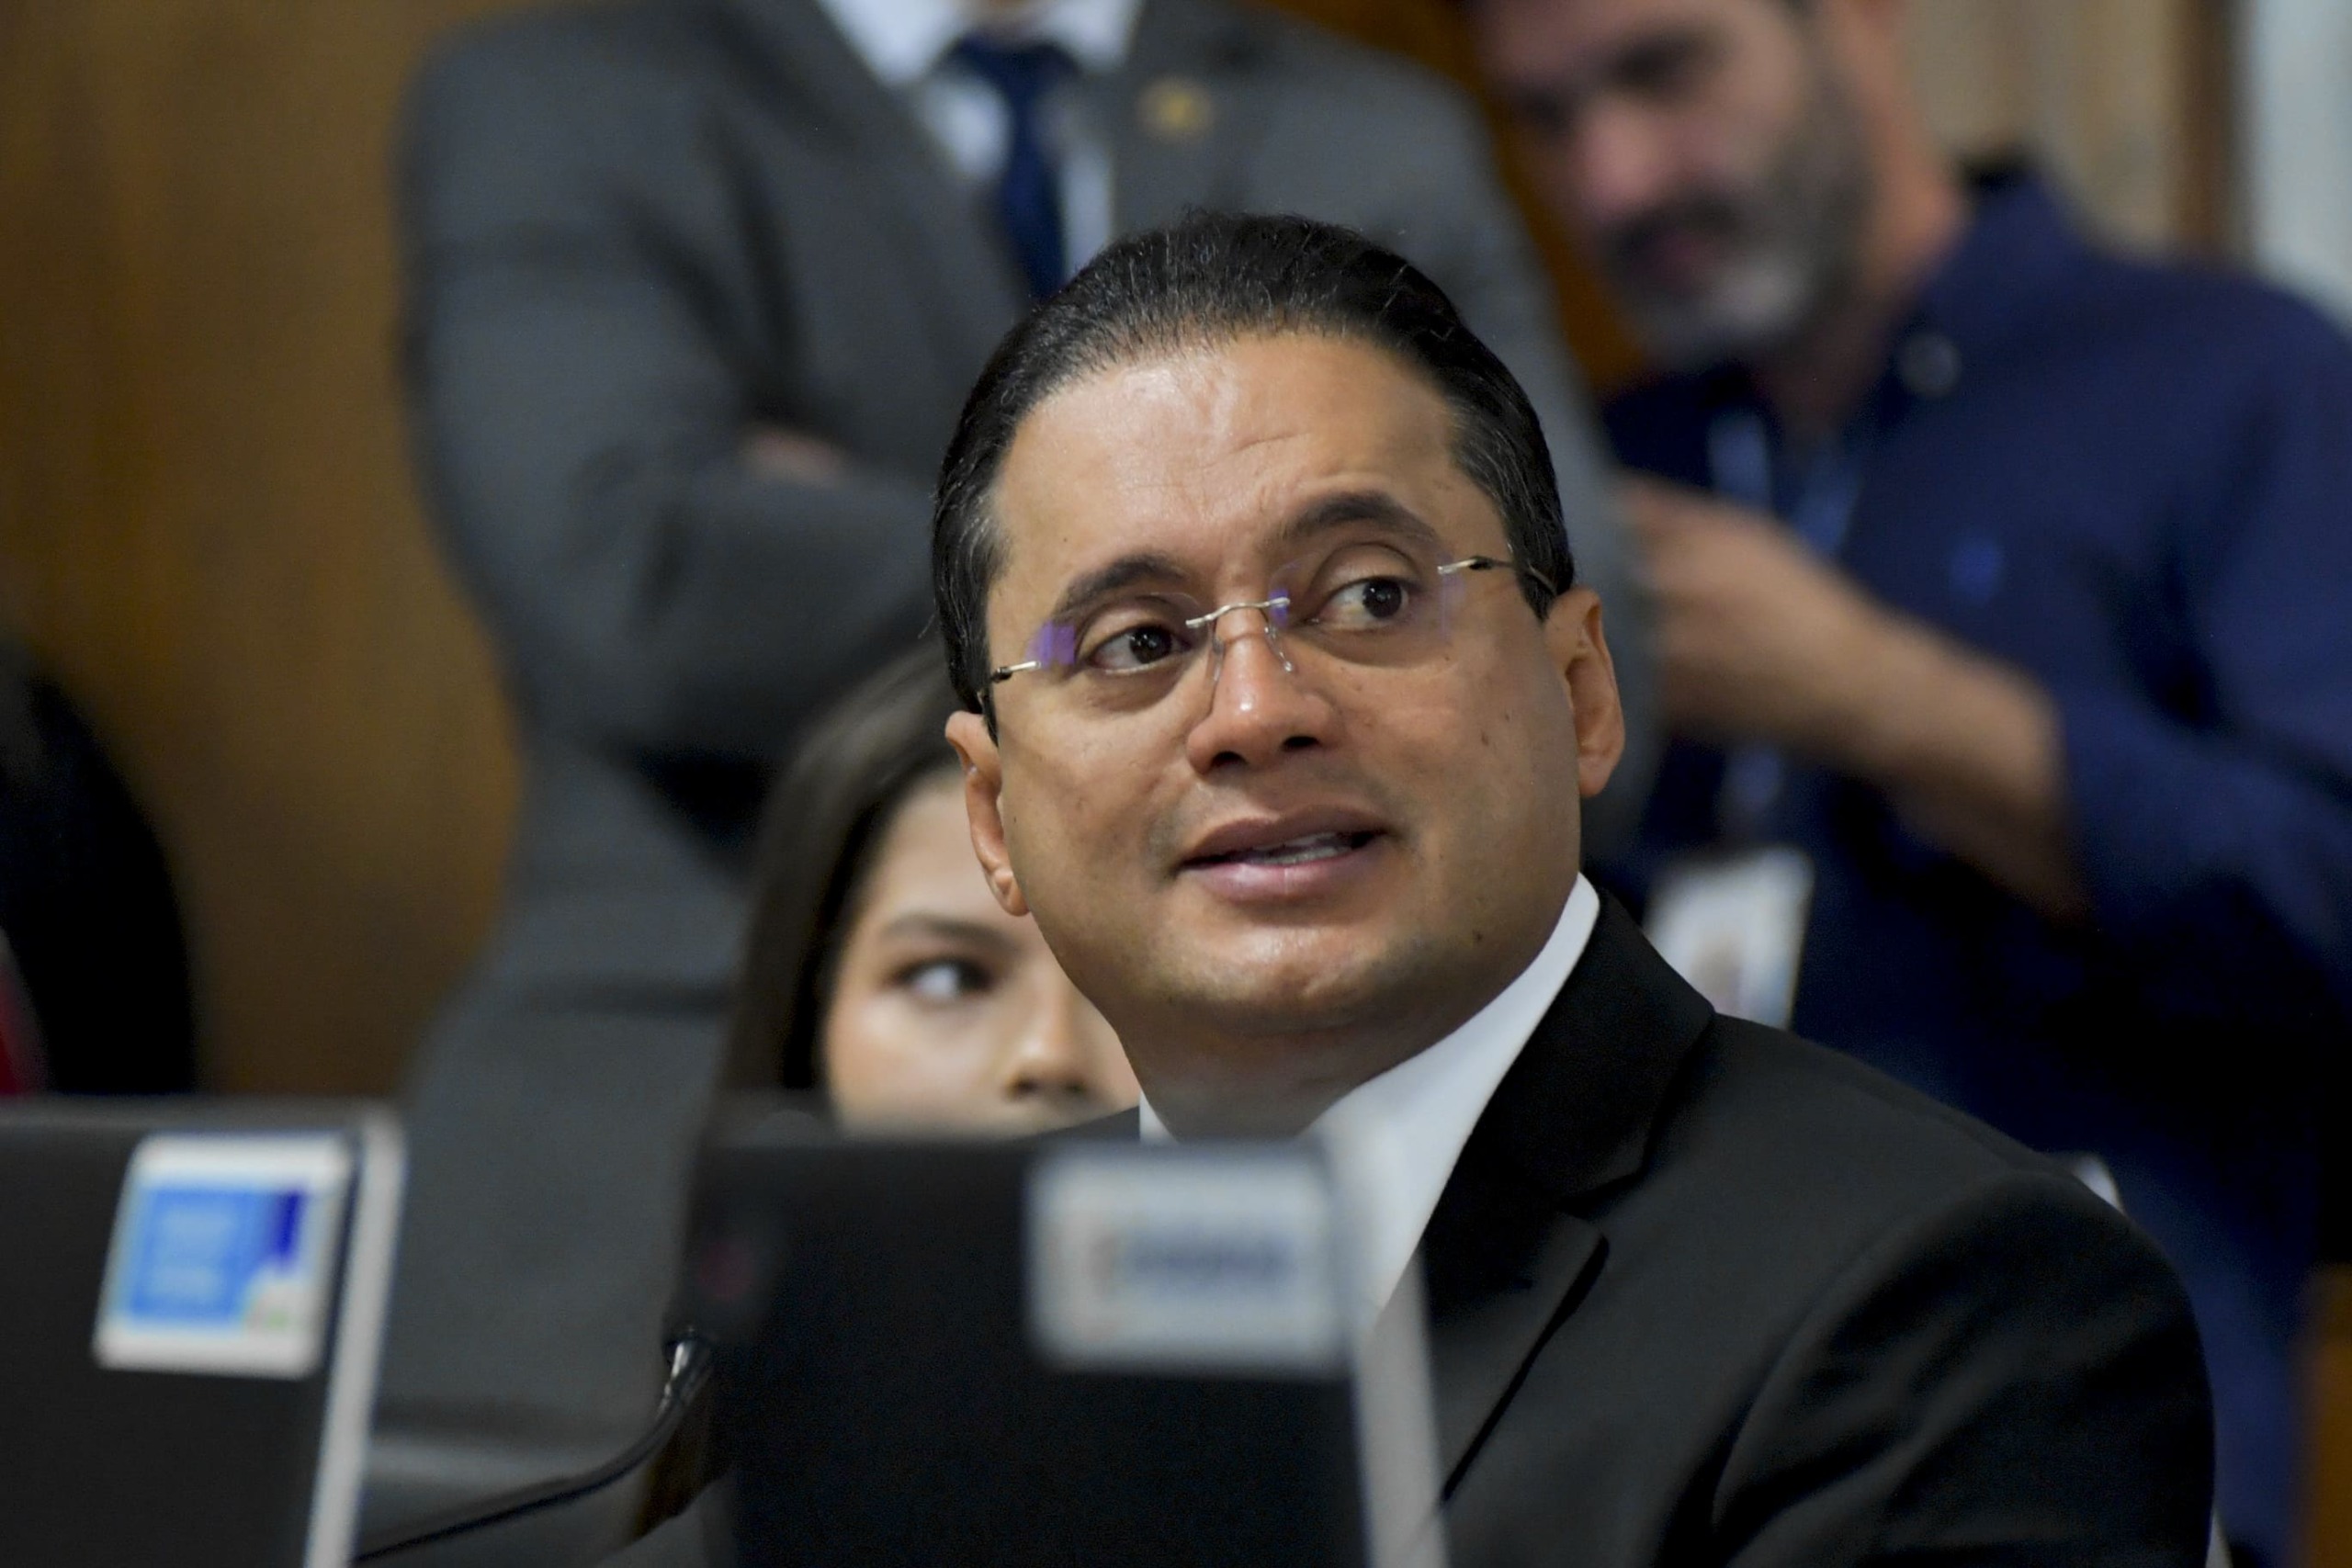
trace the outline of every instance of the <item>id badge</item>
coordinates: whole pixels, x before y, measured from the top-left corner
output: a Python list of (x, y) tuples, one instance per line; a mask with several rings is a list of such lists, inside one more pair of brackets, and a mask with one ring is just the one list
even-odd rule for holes
[(1685, 859), (1670, 864), (1656, 882), (1650, 903), (1645, 934), (1668, 963), (1722, 1013), (1783, 1029), (1790, 1021), (1815, 874), (1809, 857), (1796, 848), (1775, 846), (1727, 854)]

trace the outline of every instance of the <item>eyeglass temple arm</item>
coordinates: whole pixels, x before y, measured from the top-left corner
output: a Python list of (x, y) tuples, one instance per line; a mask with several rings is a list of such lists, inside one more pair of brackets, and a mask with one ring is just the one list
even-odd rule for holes
[(1555, 583), (1544, 573), (1531, 567), (1523, 566), (1510, 558), (1474, 555), (1439, 567), (1441, 574), (1451, 574), (1464, 570), (1510, 570), (1532, 579), (1547, 592), (1556, 596), (1560, 591)]

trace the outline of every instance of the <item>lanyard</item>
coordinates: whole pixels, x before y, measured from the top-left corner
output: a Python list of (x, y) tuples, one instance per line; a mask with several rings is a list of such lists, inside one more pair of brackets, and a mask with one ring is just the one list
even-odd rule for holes
[[(1766, 422), (1758, 410), (1735, 407), (1717, 413), (1708, 425), (1707, 446), (1713, 489), (1720, 495), (1784, 519), (1815, 553), (1826, 559), (1838, 559), (1847, 541), (1876, 430), (1867, 415), (1851, 423), (1798, 470), (1779, 474)], [(1746, 744), (1729, 750), (1716, 807), (1719, 830), (1729, 839), (1752, 840), (1765, 837), (1770, 818), (1784, 794), (1788, 773), (1787, 758), (1776, 748)]]
[(1713, 487), (1717, 493), (1782, 518), (1823, 558), (1836, 559), (1846, 544), (1874, 434), (1867, 418), (1856, 421), (1829, 442), (1803, 468), (1783, 476), (1778, 472), (1765, 420), (1753, 409), (1730, 409), (1718, 413), (1708, 426), (1707, 444)]

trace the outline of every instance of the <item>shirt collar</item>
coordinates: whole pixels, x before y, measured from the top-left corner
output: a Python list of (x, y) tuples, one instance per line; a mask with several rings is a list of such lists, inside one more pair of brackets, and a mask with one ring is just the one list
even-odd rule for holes
[[(905, 88), (929, 73), (974, 23), (967, 0), (817, 0), (820, 6), (886, 87)], [(1144, 0), (1036, 0), (1015, 14), (1004, 30), (1010, 36), (1059, 44), (1085, 70), (1099, 73), (1116, 70), (1125, 61)]]
[(2031, 332), (2041, 308), (2073, 279), (2094, 253), (2069, 219), (2056, 194), (2043, 179), (2020, 164), (1986, 169), (1970, 180), (1974, 209), (1966, 230), (1925, 286), (1909, 331), (1934, 330), (1950, 335), (1964, 354), (1995, 346), (2016, 332)]
[[(1446, 1037), (1351, 1091), (1325, 1111), (1309, 1130), (1329, 1154), (1343, 1201), (1354, 1221), (1357, 1281), (1363, 1307), (1374, 1314), (1386, 1302), (1409, 1264), (1464, 1147), (1493, 1095), (1583, 955), (1600, 910), (1598, 894), (1579, 876), (1545, 945), (1523, 971), (1473, 1017)], [(1140, 1134), (1147, 1142), (1170, 1141), (1172, 1136), (1146, 1100), (1139, 1107)]]
[[(1960, 379), (2018, 339), (2038, 336), (2048, 302), (2066, 288), (2095, 253), (2073, 225), (2057, 196), (2042, 178), (2022, 164), (1990, 166), (1970, 178), (1974, 209), (1962, 235), (1929, 276), (1890, 344), (1888, 362), (1853, 414), (1854, 427), (1891, 424), (1911, 402), (1946, 395)], [(1780, 436), (1747, 367), (1729, 362), (1695, 374), (1698, 400), (1710, 412), (1742, 409), (1765, 416), (1776, 445)]]

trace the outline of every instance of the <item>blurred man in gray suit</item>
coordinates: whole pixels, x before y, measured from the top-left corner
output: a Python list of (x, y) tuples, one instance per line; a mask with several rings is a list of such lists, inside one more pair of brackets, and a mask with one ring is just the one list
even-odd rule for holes
[[(1165, 221), (1190, 207), (1295, 211), (1358, 226), (1420, 263), (1530, 389), (1553, 447), (1582, 573), (1602, 592), (1641, 758), (1652, 750), (1643, 619), (1580, 395), (1537, 268), (1469, 106), (1415, 68), (1219, 0), (634, 0), (527, 13), (462, 35), (424, 70), (411, 100), (403, 175), (408, 382), (433, 512), (498, 645), (519, 716), (530, 777), (503, 921), (426, 1055), (413, 1105), (415, 1179), (383, 1387), (391, 1419), (496, 1405), (517, 1428), (619, 1434), (650, 1403), (687, 1152), (711, 1089), (738, 940), (746, 833), (769, 770), (805, 715), (920, 632), (928, 613), (927, 488), (965, 391), (1006, 328), (1113, 234)], [(1638, 808), (1645, 765), (1600, 807), (1600, 833)]]

